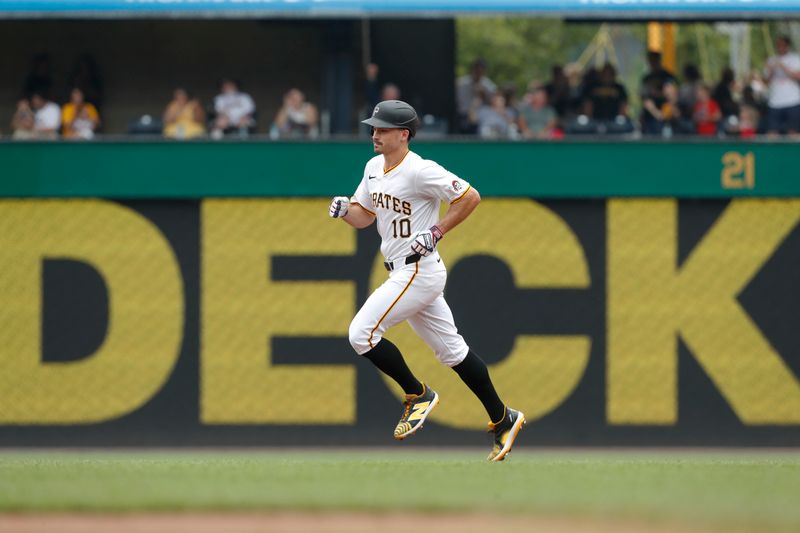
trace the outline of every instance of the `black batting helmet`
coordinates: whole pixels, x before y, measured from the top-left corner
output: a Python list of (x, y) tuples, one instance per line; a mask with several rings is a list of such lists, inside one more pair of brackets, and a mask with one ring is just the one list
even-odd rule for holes
[(389, 100), (378, 103), (375, 107), (371, 118), (362, 121), (362, 123), (369, 125), (375, 128), (408, 129), (410, 138), (414, 136), (416, 132), (418, 121), (417, 113), (412, 106), (405, 102), (397, 100)]

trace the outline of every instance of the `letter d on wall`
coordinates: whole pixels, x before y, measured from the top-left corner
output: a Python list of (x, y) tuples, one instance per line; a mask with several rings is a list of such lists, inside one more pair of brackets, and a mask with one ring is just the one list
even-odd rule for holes
[[(110, 202), (94, 200), (0, 200), (0, 424), (68, 424), (101, 422), (122, 416), (142, 406), (161, 388), (173, 367), (179, 352), (184, 318), (182, 280), (174, 254), (164, 237), (151, 222), (129, 209)], [(108, 327), (104, 341), (95, 353), (81, 360), (69, 362), (43, 362), (41, 354), (42, 290), (42, 267), (44, 259), (68, 259), (87, 263), (102, 276), (108, 291)]]

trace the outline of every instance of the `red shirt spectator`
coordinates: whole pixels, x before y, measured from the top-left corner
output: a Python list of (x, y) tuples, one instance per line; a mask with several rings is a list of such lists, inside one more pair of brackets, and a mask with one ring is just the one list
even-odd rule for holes
[(753, 138), (757, 133), (757, 128), (759, 119), (758, 112), (754, 107), (747, 105), (742, 105), (739, 114), (739, 136), (742, 138)]
[(714, 136), (717, 132), (717, 124), (721, 118), (721, 110), (719, 106), (710, 96), (710, 91), (707, 86), (701, 85), (697, 87), (695, 106), (694, 104), (693, 117), (697, 134), (704, 136)]

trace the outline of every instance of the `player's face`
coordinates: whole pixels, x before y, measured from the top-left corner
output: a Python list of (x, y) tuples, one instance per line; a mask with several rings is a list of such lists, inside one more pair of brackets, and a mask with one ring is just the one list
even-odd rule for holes
[(404, 141), (407, 141), (407, 130), (394, 128), (373, 128), (372, 139), (375, 153), (384, 154), (389, 154), (403, 147)]

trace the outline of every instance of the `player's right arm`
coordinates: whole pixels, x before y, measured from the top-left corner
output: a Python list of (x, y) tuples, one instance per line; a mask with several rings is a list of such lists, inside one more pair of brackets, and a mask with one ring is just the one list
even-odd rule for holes
[(329, 211), (330, 216), (334, 218), (340, 218), (350, 225), (358, 229), (362, 229), (372, 224), (375, 219), (375, 214), (371, 212), (356, 202), (352, 202), (346, 197), (341, 196), (334, 197), (331, 203)]
[(358, 229), (364, 228), (372, 224), (376, 218), (375, 214), (370, 212), (358, 203), (351, 203), (347, 215), (342, 217), (345, 222)]
[(373, 158), (366, 166), (362, 179), (353, 196), (349, 197), (340, 196), (334, 197), (331, 203), (329, 213), (332, 218), (340, 218), (355, 228), (360, 229), (364, 228), (372, 224), (376, 218), (376, 214), (364, 205), (368, 204), (371, 206), (368, 182), (370, 173), (368, 171), (372, 162), (377, 158)]

